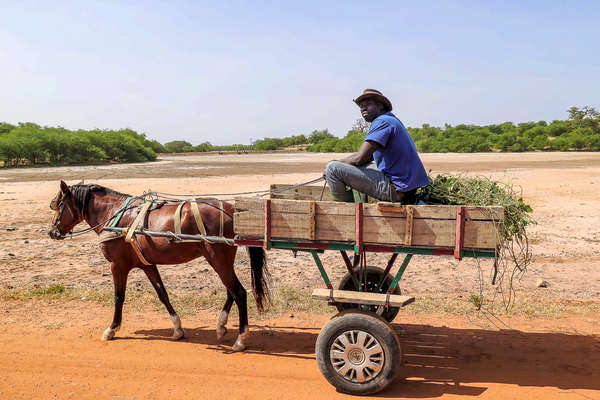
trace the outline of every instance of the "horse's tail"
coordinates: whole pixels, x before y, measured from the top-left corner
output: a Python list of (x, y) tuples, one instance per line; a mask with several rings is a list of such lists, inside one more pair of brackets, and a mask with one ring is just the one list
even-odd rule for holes
[(248, 247), (248, 252), (250, 257), (251, 271), (251, 279), (253, 291), (257, 306), (258, 311), (263, 313), (265, 305), (265, 300), (270, 303), (270, 294), (268, 286), (270, 279), (270, 274), (266, 266), (266, 253), (262, 247)]

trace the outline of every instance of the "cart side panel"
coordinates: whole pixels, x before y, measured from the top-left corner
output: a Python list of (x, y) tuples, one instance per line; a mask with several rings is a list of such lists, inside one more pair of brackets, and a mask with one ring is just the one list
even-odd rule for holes
[[(364, 204), (363, 239), (366, 243), (438, 247), (454, 247), (456, 242), (457, 207), (441, 205), (406, 206), (388, 203)], [(305, 239), (310, 240), (352, 242), (355, 240), (355, 207), (353, 203), (302, 201), (278, 199), (271, 199), (271, 238), (276, 239)], [(499, 229), (503, 218), (503, 209), (499, 207), (480, 208), (474, 207), (465, 207), (465, 220), (464, 247), (476, 249), (494, 249), (500, 241)], [(234, 229), (236, 234), (259, 236), (264, 235), (264, 199), (238, 198), (235, 203)], [(412, 210), (407, 218), (407, 206)]]

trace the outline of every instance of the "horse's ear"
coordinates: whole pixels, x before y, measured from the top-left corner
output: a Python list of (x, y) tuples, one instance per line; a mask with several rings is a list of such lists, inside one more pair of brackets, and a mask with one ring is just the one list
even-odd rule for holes
[(70, 190), (67, 184), (66, 184), (62, 179), (60, 183), (61, 190), (65, 195), (70, 194)]

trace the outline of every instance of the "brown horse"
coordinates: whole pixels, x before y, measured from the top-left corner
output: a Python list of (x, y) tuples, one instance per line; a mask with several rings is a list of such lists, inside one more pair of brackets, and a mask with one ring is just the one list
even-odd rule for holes
[[(177, 242), (165, 237), (153, 237), (138, 235), (135, 239), (143, 256), (138, 255), (131, 243), (126, 242), (123, 236), (116, 236), (100, 243), (103, 254), (110, 264), (113, 277), (115, 306), (113, 320), (102, 336), (103, 340), (111, 340), (120, 327), (128, 273), (136, 267), (144, 271), (170, 315), (174, 328), (173, 339), (181, 339), (184, 335), (179, 317), (172, 306), (156, 265), (161, 264), (179, 264), (203, 256), (217, 273), (227, 290), (227, 299), (219, 316), (216, 328), (217, 340), (221, 340), (227, 331), (226, 325), (230, 309), (235, 300), (239, 311), (239, 334), (233, 346), (233, 351), (245, 350), (245, 341), (249, 335), (247, 309), (247, 293), (235, 274), (234, 263), (237, 247), (221, 243), (197, 242)], [(63, 239), (79, 223), (85, 221), (99, 235), (104, 226), (108, 226), (122, 208), (129, 196), (95, 184), (79, 184), (70, 186), (61, 180), (60, 189), (49, 207), (56, 211), (49, 234), (54, 239)], [(207, 235), (217, 236), (220, 232), (226, 238), (233, 238), (233, 206), (228, 203), (206, 198), (196, 200)], [(258, 309), (262, 311), (265, 300), (268, 296), (267, 275), (264, 249), (257, 247), (249, 247), (253, 287)], [(180, 202), (168, 201), (159, 208), (147, 212), (142, 226), (153, 231), (174, 231), (174, 214)], [(181, 233), (200, 234), (189, 203), (181, 209)], [(135, 198), (127, 206), (118, 226), (126, 227), (133, 223), (143, 199)]]

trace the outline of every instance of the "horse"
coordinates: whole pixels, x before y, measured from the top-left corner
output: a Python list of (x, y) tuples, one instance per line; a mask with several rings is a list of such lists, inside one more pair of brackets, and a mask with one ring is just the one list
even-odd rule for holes
[[(117, 234), (99, 243), (103, 254), (110, 263), (114, 286), (114, 314), (112, 322), (102, 335), (102, 340), (112, 340), (120, 327), (128, 274), (135, 267), (143, 270), (169, 314), (173, 325), (173, 340), (179, 340), (185, 335), (180, 318), (172, 306), (156, 265), (184, 263), (199, 257), (204, 257), (218, 275), (227, 290), (227, 298), (217, 320), (216, 335), (219, 343), (227, 332), (226, 324), (233, 301), (237, 305), (239, 313), (239, 334), (231, 350), (244, 351), (249, 334), (247, 307), (247, 293), (233, 270), (237, 247), (223, 243), (174, 241), (170, 238), (139, 235), (134, 238), (135, 243), (127, 242), (122, 235)], [(96, 184), (78, 184), (70, 186), (61, 180), (59, 190), (49, 206), (55, 211), (49, 236), (54, 239), (64, 239), (80, 223), (85, 221), (99, 236), (107, 224), (117, 218), (120, 226), (126, 227), (135, 222), (139, 207), (143, 202), (142, 196), (133, 199), (127, 204), (127, 200), (130, 196)], [(179, 209), (180, 201), (165, 201), (159, 208), (148, 211), (143, 220), (143, 226), (152, 231), (174, 232), (175, 225), (174, 218), (176, 210), (181, 212), (181, 232), (188, 234), (199, 234), (199, 228), (189, 201)], [(221, 233), (226, 238), (233, 238), (233, 206), (229, 203), (212, 198), (195, 199), (207, 235), (216, 236)], [(248, 246), (251, 268), (252, 287), (258, 310), (263, 312), (265, 304), (269, 299), (268, 283), (269, 279), (264, 248)], [(123, 210), (122, 217), (115, 217)]]

